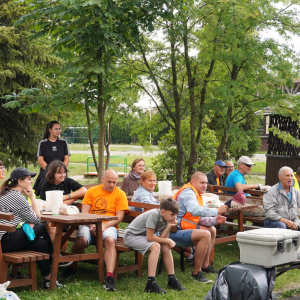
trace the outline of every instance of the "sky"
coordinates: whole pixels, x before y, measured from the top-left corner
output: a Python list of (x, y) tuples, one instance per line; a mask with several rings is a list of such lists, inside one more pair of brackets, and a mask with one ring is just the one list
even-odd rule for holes
[[(293, 35), (289, 41), (285, 41), (282, 37), (279, 36), (275, 30), (266, 30), (260, 35), (264, 38), (271, 37), (275, 39), (281, 43), (285, 43), (295, 50), (296, 52), (300, 53), (300, 36)], [(145, 108), (150, 110), (150, 97), (145, 95), (146, 96), (142, 96), (140, 100), (138, 101), (137, 106)], [(153, 101), (151, 101), (151, 106), (152, 108), (156, 106), (155, 105)], [(299, 76), (300, 78), (300, 73)]]

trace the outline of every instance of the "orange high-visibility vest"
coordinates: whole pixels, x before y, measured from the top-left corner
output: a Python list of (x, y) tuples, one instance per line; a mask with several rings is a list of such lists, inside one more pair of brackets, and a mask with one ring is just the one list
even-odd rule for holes
[[(197, 226), (200, 219), (200, 217), (198, 216), (193, 216), (191, 213), (187, 212), (186, 213), (181, 220), (181, 222), (180, 226), (183, 230), (188, 229), (196, 229)], [(194, 192), (196, 196), (198, 202), (201, 207), (203, 207), (203, 201), (202, 196), (198, 194), (198, 192), (194, 186), (190, 183), (187, 183), (189, 184), (185, 184), (175, 195), (174, 193), (173, 200), (174, 198), (177, 202), (177, 199), (179, 195), (183, 190), (187, 188), (191, 188)]]

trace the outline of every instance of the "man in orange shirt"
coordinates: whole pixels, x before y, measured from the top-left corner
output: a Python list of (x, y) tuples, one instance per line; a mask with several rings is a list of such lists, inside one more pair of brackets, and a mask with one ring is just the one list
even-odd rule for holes
[[(105, 248), (104, 259), (107, 271), (103, 287), (107, 290), (111, 291), (115, 291), (113, 276), (113, 271), (115, 267), (116, 255), (115, 243), (117, 239), (118, 235), (117, 225), (123, 220), (124, 215), (128, 210), (128, 201), (124, 192), (116, 187), (118, 176), (117, 172), (111, 169), (105, 171), (101, 179), (103, 184), (89, 189), (86, 194), (82, 202), (82, 212), (87, 213), (113, 216), (117, 216), (118, 220), (103, 222), (102, 227), (102, 236)], [(72, 253), (84, 253), (84, 250), (87, 246), (96, 244), (96, 227), (94, 223), (93, 225), (80, 225), (75, 242), (72, 248)], [(76, 274), (77, 262), (74, 262), (70, 267), (63, 272), (62, 277), (67, 279)]]

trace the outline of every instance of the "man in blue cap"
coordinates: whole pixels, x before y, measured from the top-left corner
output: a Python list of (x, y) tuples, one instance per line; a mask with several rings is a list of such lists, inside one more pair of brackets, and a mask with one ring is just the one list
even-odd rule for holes
[[(221, 160), (217, 160), (215, 163), (212, 171), (206, 174), (207, 175), (208, 183), (208, 184), (213, 185), (224, 186), (225, 184), (224, 180), (222, 175), (224, 174), (226, 168), (227, 168), (226, 164), (222, 161)], [(219, 192), (221, 192), (220, 190)]]

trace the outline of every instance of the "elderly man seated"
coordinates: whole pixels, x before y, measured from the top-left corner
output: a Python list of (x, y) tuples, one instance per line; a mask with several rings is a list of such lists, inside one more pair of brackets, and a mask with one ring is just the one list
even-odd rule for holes
[[(223, 178), (223, 175), (227, 167), (223, 161), (219, 160), (218, 159), (215, 163), (213, 168), (212, 171), (206, 174), (208, 182), (208, 184), (213, 185), (224, 186), (225, 184), (225, 182)], [(220, 189), (218, 192), (222, 192)]]
[(282, 228), (286, 229), (299, 230), (300, 226), (300, 221), (298, 217), (299, 213), (300, 201), (300, 192), (292, 186), (293, 182), (293, 170), (286, 166), (280, 169), (278, 174), (279, 178), (279, 182), (273, 186), (264, 194), (263, 199), (264, 210), (266, 217), (264, 221), (264, 226), (270, 228)]

